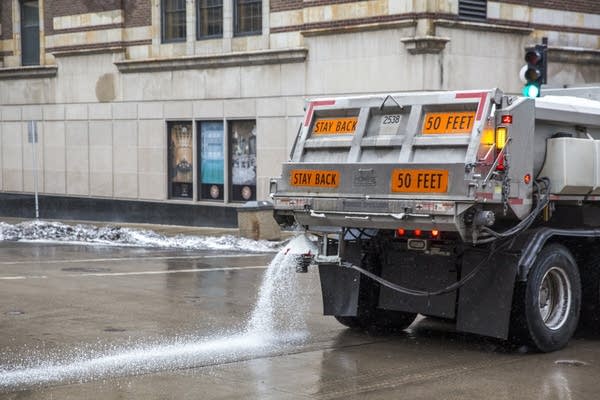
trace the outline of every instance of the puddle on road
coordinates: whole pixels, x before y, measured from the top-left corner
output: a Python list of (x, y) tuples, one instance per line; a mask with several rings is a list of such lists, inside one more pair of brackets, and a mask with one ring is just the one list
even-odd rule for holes
[(144, 230), (110, 226), (99, 227), (81, 224), (73, 226), (57, 222), (35, 221), (29, 221), (16, 224), (8, 224), (0, 221), (0, 241), (32, 241), (36, 242), (104, 245), (195, 250), (213, 250), (259, 252), (274, 252), (280, 248), (281, 242), (256, 241), (231, 235), (218, 236), (197, 236), (187, 235), (165, 236), (150, 230)]
[(256, 304), (245, 327), (235, 332), (207, 337), (193, 337), (177, 338), (168, 342), (117, 349), (99, 354), (97, 350), (91, 349), (80, 355), (62, 361), (34, 359), (28, 360), (17, 365), (0, 367), (0, 390), (22, 390), (28, 387), (47, 384), (91, 381), (109, 377), (140, 374), (211, 365), (279, 353), (284, 350), (304, 343), (308, 337), (305, 320), (308, 301), (299, 290), (298, 275), (295, 271), (295, 259), (293, 254), (286, 254), (286, 250), (293, 248), (295, 240), (302, 246), (305, 242), (304, 237), (294, 240), (278, 253), (270, 264), (263, 277)]

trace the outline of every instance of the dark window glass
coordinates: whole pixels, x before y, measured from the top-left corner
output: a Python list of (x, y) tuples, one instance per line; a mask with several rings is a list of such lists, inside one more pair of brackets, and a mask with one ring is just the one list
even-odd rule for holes
[(229, 129), (229, 143), (231, 174), (231, 201), (245, 201), (256, 200), (256, 122), (252, 120), (250, 121), (231, 121), (228, 123)]
[(40, 54), (39, 49), (40, 45), (39, 40), (39, 6), (37, 1), (23, 1), (21, 4), (21, 37), (22, 59), (22, 65), (40, 65)]
[(459, 0), (459, 17), (464, 20), (481, 21), (485, 21), (487, 17), (487, 0)]
[(221, 37), (223, 32), (223, 0), (197, 0), (198, 9), (197, 16), (197, 31), (199, 39), (204, 38)]
[(186, 37), (186, 0), (162, 0), (162, 36), (164, 42), (185, 41)]
[(235, 0), (234, 16), (235, 20), (235, 35), (241, 35), (262, 34), (262, 0)]
[(199, 167), (200, 189), (199, 198), (211, 200), (224, 200), (224, 125), (222, 121), (204, 121), (198, 123), (198, 130), (199, 138), (197, 142), (199, 143)]
[(188, 121), (182, 122), (167, 122), (167, 132), (169, 159), (168, 167), (169, 171), (169, 198), (193, 198), (193, 156), (192, 123)]

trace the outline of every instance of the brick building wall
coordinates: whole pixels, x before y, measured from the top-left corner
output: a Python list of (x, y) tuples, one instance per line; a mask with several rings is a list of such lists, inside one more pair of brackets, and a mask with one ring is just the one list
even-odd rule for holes
[(123, 6), (125, 18), (124, 25), (126, 28), (130, 27), (134, 27), (151, 25), (151, 4), (150, 0), (125, 0)]
[(117, 10), (122, 9), (123, 0), (87, 0), (83, 1), (65, 0), (46, 0), (44, 6), (45, 10), (45, 19), (44, 23), (46, 36), (55, 33), (53, 21), (54, 17), (58, 17), (90, 13)]
[(2, 31), (0, 35), (0, 39), (4, 40), (12, 38), (12, 5), (10, 0), (0, 0), (0, 22), (2, 29)]
[(271, 0), (270, 4), (270, 8), (271, 12), (275, 12), (291, 10), (299, 9), (304, 7), (303, 0)]
[(497, 2), (515, 4), (533, 7), (552, 9), (565, 11), (580, 12), (595, 14), (600, 14), (600, 2), (596, 0), (496, 0)]

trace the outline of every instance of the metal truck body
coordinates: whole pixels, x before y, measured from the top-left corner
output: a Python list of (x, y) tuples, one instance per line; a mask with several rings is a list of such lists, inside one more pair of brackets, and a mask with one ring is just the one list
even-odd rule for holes
[(460, 331), (526, 342), (545, 352), (565, 346), (577, 325), (581, 308), (587, 320), (595, 320), (600, 296), (597, 250), (600, 233), (600, 102), (570, 97), (555, 96), (533, 99), (506, 95), (497, 89), (481, 91), (402, 93), (312, 100), (307, 103), (306, 113), (289, 161), (283, 165), (281, 177), (271, 180), (271, 191), (277, 218), (292, 218), (320, 237), (320, 253), (313, 261), (319, 266), (325, 313), (352, 327), (407, 327), (418, 313), (455, 320)]

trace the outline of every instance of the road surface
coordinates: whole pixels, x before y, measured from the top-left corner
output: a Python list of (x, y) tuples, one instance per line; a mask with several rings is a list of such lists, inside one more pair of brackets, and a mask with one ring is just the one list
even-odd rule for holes
[(549, 354), (529, 353), (496, 340), (452, 332), (452, 324), (421, 317), (406, 332), (388, 336), (349, 331), (330, 318), (322, 316), (317, 272), (299, 275), (297, 292), (290, 294), (289, 302), (307, 301), (305, 336), (271, 346), (260, 346), (243, 330), (255, 304), (263, 275), (275, 253), (257, 254), (248, 252), (198, 251), (42, 243), (0, 242), (0, 398), (5, 399), (416, 399), (596, 399), (600, 398), (600, 336), (589, 332), (580, 333), (565, 350)]

